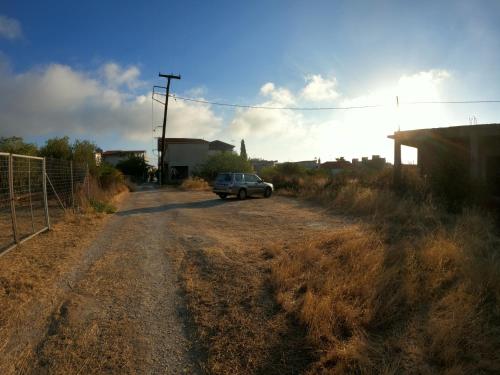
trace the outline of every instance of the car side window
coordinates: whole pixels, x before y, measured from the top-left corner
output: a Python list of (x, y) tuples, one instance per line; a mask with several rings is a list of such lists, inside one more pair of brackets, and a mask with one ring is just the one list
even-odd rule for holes
[(251, 174), (245, 174), (245, 181), (248, 182), (257, 182), (258, 180), (256, 176)]
[(243, 180), (243, 175), (241, 174), (235, 174), (234, 180), (236, 181), (234, 182), (242, 182)]

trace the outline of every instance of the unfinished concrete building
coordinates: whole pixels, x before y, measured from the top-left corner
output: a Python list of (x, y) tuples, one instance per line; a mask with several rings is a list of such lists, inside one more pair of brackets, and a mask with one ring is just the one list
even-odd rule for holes
[(425, 176), (435, 185), (444, 185), (463, 184), (463, 186), (451, 186), (452, 189), (460, 189), (465, 187), (478, 186), (485, 187), (491, 196), (500, 197), (500, 124), (480, 124), (473, 125), (399, 131), (388, 137), (394, 140), (394, 170), (396, 183), (401, 175), (401, 145), (417, 148), (418, 152), (418, 166), (421, 172)]

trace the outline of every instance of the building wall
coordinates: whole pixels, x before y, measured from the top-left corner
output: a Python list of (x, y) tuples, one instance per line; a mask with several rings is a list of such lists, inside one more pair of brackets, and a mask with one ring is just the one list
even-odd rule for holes
[(304, 161), (294, 162), (294, 163), (299, 165), (307, 169), (317, 169), (319, 166), (318, 162), (315, 160), (311, 160), (313, 161)]
[(105, 163), (115, 166), (121, 161), (129, 159), (128, 158), (128, 156), (121, 155), (111, 155), (107, 156), (103, 156), (102, 159)]
[(208, 143), (202, 144), (184, 144), (167, 144), (167, 148), (165, 156), (165, 162), (168, 166), (169, 169), (178, 166), (187, 166), (189, 170), (189, 175), (192, 175), (193, 170), (199, 165), (205, 162), (208, 156), (208, 149), (209, 145)]

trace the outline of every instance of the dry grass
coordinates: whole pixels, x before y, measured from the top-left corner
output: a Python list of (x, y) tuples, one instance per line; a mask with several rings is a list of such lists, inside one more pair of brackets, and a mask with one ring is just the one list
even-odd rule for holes
[[(55, 328), (66, 318), (64, 305), (58, 306), (58, 301), (72, 286), (62, 282), (66, 276), (72, 274), (79, 265), (84, 262), (86, 256), (85, 252), (104, 222), (104, 215), (96, 214), (91, 208), (82, 191), (77, 198), (85, 214), (76, 214), (61, 211), (56, 221), (51, 215), (52, 229), (20, 245), (0, 258), (0, 341), (0, 374), (23, 374), (32, 372), (34, 364), (38, 364), (44, 342), (39, 342), (40, 338), (51, 336)], [(125, 192), (121, 186), (104, 192), (95, 185), (91, 185), (91, 193), (110, 202), (117, 202), (124, 198)], [(120, 190), (123, 194), (115, 194)]]
[(197, 177), (189, 177), (182, 182), (180, 186), (181, 189), (191, 191), (206, 191), (210, 190), (210, 186), (209, 186), (208, 182), (201, 178)]
[[(336, 215), (342, 213), (346, 219), (341, 225), (328, 225), (319, 230), (303, 224), (322, 219), (311, 217), (306, 203), (293, 203), (280, 212), (271, 203), (264, 207), (248, 207), (246, 211), (264, 213), (256, 220), (230, 215), (231, 221), (223, 220), (224, 212), (217, 212), (217, 217), (199, 218), (197, 234), (210, 223), (218, 227), (209, 233), (220, 238), (217, 245), (200, 243), (195, 250), (188, 251), (184, 260), (183, 279), (188, 298), (188, 305), (207, 351), (207, 372), (217, 374), (287, 373), (330, 374), (389, 374), (412, 373), (426, 374), (443, 373), (447, 374), (496, 373), (500, 372), (500, 240), (493, 222), (483, 213), (469, 210), (459, 215), (447, 214), (428, 201), (417, 202), (412, 198), (401, 198), (387, 190), (362, 186), (354, 181), (333, 192), (321, 188), (314, 194), (296, 189), (293, 194), (316, 202)], [(302, 351), (308, 355), (286, 367), (279, 366)], [(269, 359), (270, 352), (282, 352), (282, 362)], [(252, 231), (237, 231), (243, 220)], [(293, 342), (293, 350), (282, 350), (284, 342)], [(291, 340), (288, 335), (291, 331), (298, 333)]]
[(348, 184), (333, 196), (328, 196), (328, 191), (314, 198), (351, 215), (364, 217), (364, 224), (299, 241), (285, 249), (277, 244), (273, 250), (279, 258), (272, 271), (277, 300), (283, 308), (307, 326), (307, 337), (320, 355), (310, 369), (309, 373), (387, 373), (443, 373), (454, 374), (477, 373), (498, 373), (500, 369), (500, 242), (493, 223), (483, 214), (469, 210), (458, 216), (446, 215), (429, 204), (416, 204), (410, 199), (397, 199), (392, 193)]
[(206, 353), (205, 372), (212, 374), (290, 374), (299, 373), (310, 361), (310, 353), (304, 345), (304, 329), (289, 318), (276, 302), (272, 291), (269, 287), (269, 259), (266, 252), (234, 252), (229, 249), (212, 247), (199, 250), (196, 254), (190, 254), (190, 259), (185, 261), (182, 279), (187, 298), (187, 306), (194, 320), (197, 336)]
[[(0, 374), (20, 374), (28, 372), (37, 356), (36, 339), (39, 334), (44, 335), (47, 329), (47, 322), (46, 317), (50, 316), (52, 311), (60, 289), (59, 283), (62, 276), (73, 268), (85, 256), (84, 249), (89, 245), (102, 222), (96, 215), (77, 215), (67, 214), (64, 220), (54, 225), (51, 231), (40, 235), (34, 239), (23, 244), (0, 258), (0, 305), (1, 309), (0, 322)], [(76, 238), (75, 233), (85, 233), (85, 236), (80, 235)]]
[(112, 183), (108, 185), (106, 189), (103, 189), (95, 177), (90, 176), (90, 180), (88, 186), (82, 186), (77, 191), (75, 198), (75, 204), (79, 207), (82, 212), (89, 213), (99, 213), (103, 212), (108, 213), (113, 213), (116, 209), (114, 208), (113, 201), (115, 200), (126, 192), (132, 191), (133, 186), (120, 182)]

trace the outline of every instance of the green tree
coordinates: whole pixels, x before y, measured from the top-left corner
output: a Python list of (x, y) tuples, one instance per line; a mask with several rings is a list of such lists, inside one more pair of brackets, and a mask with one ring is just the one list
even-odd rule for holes
[(241, 140), (240, 151), (240, 156), (246, 160), (248, 159), (247, 152), (246, 153), (246, 148), (244, 139)]
[(75, 162), (84, 164), (88, 165), (89, 169), (92, 173), (94, 172), (96, 167), (95, 158), (95, 154), (97, 147), (94, 143), (87, 140), (75, 140), (71, 148), (72, 150), (72, 158)]
[(62, 159), (67, 160), (71, 160), (72, 156), (72, 150), (71, 146), (69, 142), (69, 137), (66, 136), (62, 137), (55, 137), (47, 140), (44, 146), (40, 150), (41, 156)]
[(125, 175), (130, 176), (135, 180), (143, 180), (147, 177), (148, 171), (148, 167), (143, 157), (137, 156), (131, 156), (131, 157), (118, 163), (115, 167), (119, 170)]
[(221, 152), (209, 157), (205, 163), (201, 165), (196, 174), (208, 181), (215, 179), (216, 175), (221, 172), (252, 172), (252, 167), (249, 161), (241, 156), (230, 152)]
[(29, 155), (34, 156), (38, 154), (38, 149), (36, 145), (32, 143), (28, 143), (24, 142), (23, 138), (14, 136), (15, 137), (0, 137), (0, 152), (4, 152), (25, 155)]

